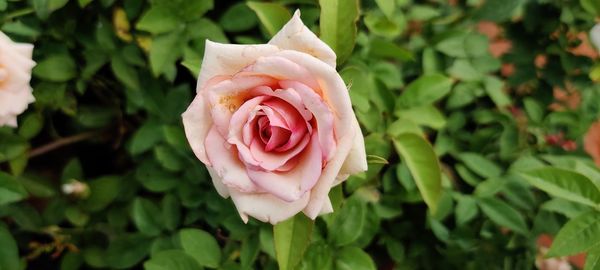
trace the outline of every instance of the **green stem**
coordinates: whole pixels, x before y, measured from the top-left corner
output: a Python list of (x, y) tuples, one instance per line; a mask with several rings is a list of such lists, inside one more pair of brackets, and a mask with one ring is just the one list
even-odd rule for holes
[(10, 13), (3, 18), (3, 21), (6, 22), (13, 19), (18, 17), (23, 16), (34, 13), (36, 11), (32, 8), (25, 8), (23, 9), (17, 10), (11, 13)]

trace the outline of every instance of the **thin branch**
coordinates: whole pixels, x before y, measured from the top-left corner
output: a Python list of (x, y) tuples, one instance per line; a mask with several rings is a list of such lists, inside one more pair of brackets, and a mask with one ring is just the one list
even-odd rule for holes
[(84, 133), (62, 138), (42, 146), (33, 149), (28, 153), (29, 159), (46, 153), (68, 145), (80, 142), (91, 138), (100, 134), (97, 132), (84, 132)]

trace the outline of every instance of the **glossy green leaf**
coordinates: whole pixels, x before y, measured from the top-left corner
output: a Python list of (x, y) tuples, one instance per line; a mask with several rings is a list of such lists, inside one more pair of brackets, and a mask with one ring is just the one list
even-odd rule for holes
[(0, 205), (6, 204), (19, 201), (27, 197), (27, 192), (23, 185), (19, 181), (19, 180), (12, 176), (3, 172), (0, 172)]
[(198, 263), (199, 265), (212, 268), (216, 268), (219, 266), (221, 259), (221, 250), (214, 237), (205, 231), (197, 229), (183, 229), (179, 231), (179, 240), (184, 251)]
[(503, 201), (492, 197), (478, 199), (478, 204), (482, 211), (490, 220), (499, 225), (510, 229), (519, 234), (527, 235), (528, 230), (524, 219), (522, 215), (510, 205)]
[(320, 19), (320, 38), (333, 49), (337, 56), (337, 64), (342, 63), (349, 57), (353, 50), (355, 43), (357, 29), (356, 25), (359, 17), (359, 0), (320, 0), (319, 3), (321, 8)]
[(337, 214), (330, 228), (331, 234), (330, 234), (332, 242), (337, 246), (344, 246), (355, 242), (360, 236), (366, 225), (366, 213), (367, 209), (365, 203), (354, 197), (352, 197), (345, 202)]
[(368, 254), (359, 248), (355, 247), (345, 247), (337, 252), (335, 260), (336, 269), (345, 270), (373, 270), (377, 269), (374, 262)]
[(596, 211), (589, 211), (573, 219), (566, 223), (556, 236), (550, 249), (548, 252), (548, 256), (562, 256), (573, 255), (578, 253), (587, 251), (600, 245), (600, 213)]
[(133, 222), (141, 233), (148, 236), (155, 236), (159, 235), (161, 231), (161, 227), (160, 222), (161, 218), (156, 214), (160, 213), (159, 208), (151, 201), (147, 199), (143, 198), (136, 198), (133, 203), (131, 217), (132, 215)]
[(395, 137), (393, 141), (396, 149), (409, 169), (417, 185), (422, 196), (432, 213), (436, 212), (439, 199), (441, 195), (441, 171), (439, 162), (431, 145), (422, 137), (418, 135), (409, 133), (405, 133)]
[(275, 252), (280, 270), (291, 270), (295, 268), (303, 258), (303, 255), (310, 243), (312, 230), (314, 226), (314, 222), (302, 213), (300, 213), (285, 221), (280, 222), (273, 227), (273, 231)]
[(67, 81), (74, 78), (77, 74), (76, 69), (76, 63), (69, 55), (65, 54), (59, 54), (50, 56), (44, 59), (38, 63), (33, 70), (33, 74), (38, 77), (45, 80), (57, 82), (62, 82)]
[(585, 261), (584, 270), (600, 270), (600, 246), (596, 246), (587, 253)]
[(397, 100), (396, 108), (406, 108), (417, 107), (431, 104), (444, 97), (450, 92), (452, 85), (452, 80), (440, 74), (431, 74), (429, 75), (423, 75), (416, 80), (409, 84), (401, 95)]
[(202, 269), (193, 258), (184, 252), (179, 250), (166, 250), (153, 254), (152, 258), (144, 263), (144, 269), (147, 270), (200, 270)]
[(17, 270), (21, 269), (20, 265), (19, 252), (16, 242), (9, 231), (5, 227), (1, 222), (0, 224), (0, 245), (3, 248), (0, 248), (0, 269), (5, 270)]
[(596, 185), (584, 175), (564, 169), (548, 167), (546, 168), (538, 169), (521, 174), (527, 181), (536, 187), (554, 196), (572, 201), (589, 205), (597, 208), (600, 204), (600, 191)]
[(273, 36), (288, 22), (291, 17), (291, 15), (287, 9), (282, 5), (278, 3), (256, 2), (251, 1), (247, 3), (248, 7), (254, 11), (269, 35)]

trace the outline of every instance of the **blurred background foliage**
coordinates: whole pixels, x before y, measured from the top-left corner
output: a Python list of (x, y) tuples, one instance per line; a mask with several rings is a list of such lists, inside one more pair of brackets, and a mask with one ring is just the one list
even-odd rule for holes
[[(338, 70), (349, 85), (351, 97), (364, 134), (371, 168), (330, 192), (336, 212), (316, 220), (311, 242), (297, 269), (535, 269), (544, 252), (539, 236), (555, 235), (571, 217), (585, 220), (566, 228), (560, 240), (569, 244), (551, 248), (554, 255), (571, 255), (588, 251), (588, 261), (600, 261), (600, 213), (600, 192), (596, 192), (600, 171), (584, 151), (584, 135), (600, 113), (600, 66), (596, 49), (589, 42), (587, 33), (600, 15), (600, 4), (594, 0), (361, 0), (289, 0), (250, 2), (223, 0), (0, 0), (0, 29), (16, 41), (35, 43), (32, 85), (37, 102), (19, 118), (19, 128), (0, 128), (0, 270), (32, 269), (277, 269), (272, 226), (252, 220), (244, 226), (231, 201), (218, 197), (207, 172), (189, 149), (179, 117), (193, 98), (205, 40), (229, 43), (265, 43), (289, 18), (294, 9), (301, 9), (303, 22), (338, 52)], [(428, 146), (417, 138), (427, 138), (439, 162), (415, 172), (411, 157), (428, 156)], [(424, 177), (441, 177), (442, 192), (428, 193), (421, 186)], [(568, 259), (576, 267), (583, 267), (581, 256)], [(596, 264), (588, 263), (585, 269), (600, 269)], [(600, 148), (600, 140), (585, 147)]]

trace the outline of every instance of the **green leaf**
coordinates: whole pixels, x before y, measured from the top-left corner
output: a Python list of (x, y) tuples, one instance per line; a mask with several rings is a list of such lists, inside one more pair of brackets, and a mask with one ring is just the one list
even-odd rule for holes
[(133, 156), (144, 152), (149, 150), (153, 147), (159, 142), (163, 139), (163, 135), (160, 131), (159, 133), (160, 125), (153, 121), (147, 121), (133, 134), (130, 145), (130, 152)]
[(414, 60), (414, 54), (409, 50), (399, 46), (395, 43), (387, 40), (377, 38), (373, 38), (369, 44), (369, 55), (374, 57), (383, 58), (389, 58), (397, 60), (403, 62), (410, 61)]
[(463, 32), (448, 32), (447, 37), (441, 40), (435, 45), (435, 49), (449, 56), (459, 58), (463, 58), (468, 56), (467, 52), (465, 48), (465, 41), (467, 34)]
[(0, 246), (3, 248), (0, 248), (0, 269), (5, 270), (17, 270), (21, 269), (19, 256), (17, 244), (9, 231), (5, 227), (1, 222), (0, 225)]
[(468, 168), (474, 172), (479, 175), (487, 178), (491, 178), (499, 176), (502, 174), (502, 168), (493, 162), (486, 158), (480, 154), (476, 153), (464, 152), (466, 153), (461, 153), (458, 157)]
[(333, 269), (333, 254), (332, 250), (329, 245), (322, 241), (318, 241), (313, 243), (309, 246), (299, 267), (297, 268), (300, 270), (326, 269)]
[(600, 270), (600, 246), (596, 246), (587, 253), (584, 268), (584, 270)]
[(591, 14), (596, 16), (600, 15), (600, 2), (599, 2), (596, 0), (580, 0), (579, 2), (584, 9)]
[(254, 11), (267, 32), (271, 37), (275, 35), (290, 19), (291, 15), (287, 9), (282, 5), (278, 3), (255, 2), (251, 1), (247, 3), (248, 7)]
[(219, 266), (221, 259), (221, 251), (219, 246), (214, 237), (205, 231), (197, 229), (183, 229), (179, 231), (179, 240), (184, 251), (196, 261), (199, 265), (212, 268), (216, 268)]
[(431, 145), (422, 137), (418, 135), (410, 133), (405, 133), (394, 138), (393, 142), (396, 149), (409, 169), (425, 202), (428, 206), (432, 213), (436, 213), (438, 202), (441, 196), (441, 170), (439, 162)]
[(536, 187), (554, 196), (595, 207), (599, 207), (600, 203), (600, 192), (594, 183), (589, 179), (583, 175), (575, 172), (564, 169), (548, 167), (527, 172), (521, 174), (527, 181)]
[(19, 135), (24, 138), (29, 139), (30, 139), (36, 136), (42, 129), (44, 124), (44, 120), (40, 114), (34, 113), (30, 113), (32, 114), (27, 114), (24, 119), (20, 122), (19, 129)]
[(354, 196), (347, 200), (343, 205), (339, 212), (335, 214), (335, 218), (329, 230), (332, 241), (336, 246), (344, 246), (354, 242), (358, 239), (365, 228), (366, 218), (366, 211), (367, 211), (365, 203), (358, 199)]
[(492, 197), (485, 198), (478, 198), (478, 204), (484, 214), (493, 222), (500, 226), (508, 228), (520, 234), (527, 235), (528, 230), (524, 219), (522, 215), (510, 205), (503, 201)]
[(223, 29), (228, 32), (240, 32), (248, 30), (254, 28), (258, 22), (256, 14), (244, 3), (238, 3), (229, 7), (221, 17), (219, 23)]
[(260, 242), (259, 241), (258, 235), (253, 235), (242, 241), (240, 249), (240, 256), (241, 266), (244, 268), (248, 268), (250, 269), (259, 253), (260, 250), (259, 247)]
[(46, 58), (41, 61), (35, 66), (33, 70), (33, 74), (37, 77), (45, 80), (57, 82), (62, 82), (67, 81), (76, 77), (76, 63), (70, 56), (65, 54), (59, 55), (53, 55)]
[(153, 39), (149, 54), (150, 66), (153, 74), (157, 76), (164, 73), (173, 66), (175, 62), (182, 52), (184, 43), (182, 32), (183, 31), (177, 30), (157, 37)]
[(94, 212), (102, 210), (112, 202), (116, 198), (121, 187), (121, 183), (122, 179), (117, 176), (106, 176), (93, 180), (88, 183), (90, 191), (90, 196), (82, 203), (88, 211)]
[(477, 216), (478, 210), (477, 205), (477, 201), (471, 197), (467, 196), (462, 196), (457, 199), (457, 203), (455, 213), (456, 222), (458, 226), (464, 225)]
[(172, 194), (166, 194), (161, 203), (162, 209), (163, 223), (165, 228), (173, 232), (179, 226), (181, 217), (181, 207), (177, 197)]
[(137, 71), (133, 67), (129, 65), (121, 55), (114, 55), (110, 61), (110, 67), (113, 73), (117, 79), (127, 87), (134, 90), (140, 90), (140, 83)]
[(359, 0), (318, 0), (321, 8), (320, 19), (320, 38), (333, 49), (337, 56), (337, 63), (339, 64), (344, 62), (352, 53), (355, 43), (357, 31), (357, 26), (356, 26), (359, 16)]
[(78, 0), (78, 2), (80, 6), (81, 7), (83, 8), (84, 7), (91, 3), (91, 2), (95, 0)]
[(509, 96), (504, 92), (503, 87), (503, 82), (498, 78), (491, 76), (489, 76), (484, 79), (485, 90), (487, 94), (492, 100), (498, 108), (504, 108), (512, 103)]
[(399, 110), (394, 113), (400, 118), (403, 118), (411, 121), (416, 124), (425, 126), (430, 127), (437, 130), (443, 128), (447, 123), (446, 119), (442, 113), (435, 106), (429, 105), (419, 107), (415, 107), (405, 110)]
[(471, 64), (471, 62), (465, 59), (457, 59), (447, 71), (452, 77), (464, 81), (477, 81), (481, 80), (482, 76), (478, 70)]
[(164, 250), (166, 251), (161, 251), (155, 254), (153, 254), (152, 258), (144, 263), (144, 269), (147, 270), (200, 270), (202, 269), (192, 257), (180, 250)]
[(152, 236), (156, 236), (160, 234), (161, 230), (160, 221), (161, 217), (156, 214), (160, 213), (159, 208), (150, 200), (137, 197), (133, 202), (132, 213), (131, 213), (133, 221), (139, 231), (145, 235)]
[(361, 249), (357, 247), (345, 247), (337, 254), (335, 263), (336, 265), (336, 269), (343, 270), (377, 270), (375, 264), (369, 255)]
[(178, 25), (182, 23), (179, 18), (168, 9), (164, 7), (160, 6), (150, 8), (140, 19), (136, 25), (137, 29), (149, 32), (155, 35), (168, 32), (174, 30)]
[(182, 158), (176, 153), (174, 149), (165, 145), (161, 145), (154, 148), (154, 153), (157, 160), (163, 167), (169, 170), (174, 171), (178, 171), (183, 169), (184, 164)]
[(600, 245), (600, 213), (596, 211), (589, 211), (573, 219), (566, 223), (556, 236), (551, 247), (547, 255), (550, 256), (564, 256), (573, 255), (578, 253), (585, 252)]
[(300, 213), (295, 216), (285, 221), (280, 222), (273, 227), (275, 252), (280, 270), (290, 270), (294, 269), (302, 259), (304, 253), (310, 242), (314, 222), (303, 214)]
[(8, 174), (0, 171), (0, 206), (2, 205), (11, 203), (19, 201), (27, 197), (27, 192), (23, 186), (19, 181), (19, 180)]
[(501, 22), (510, 19), (513, 13), (517, 7), (521, 4), (522, 0), (486, 0), (484, 3), (475, 14), (475, 18), (479, 20), (489, 20), (497, 22)]
[(110, 242), (109, 246), (106, 253), (107, 262), (110, 267), (118, 269), (129, 269), (138, 264), (142, 259), (148, 255), (150, 244), (150, 239), (145, 236), (137, 234), (127, 234), (119, 237)]
[(396, 9), (396, 1), (392, 0), (375, 0), (376, 3), (379, 8), (386, 16), (389, 19), (393, 18), (394, 13)]
[(66, 4), (67, 4), (68, 0), (33, 0), (33, 6), (36, 13), (41, 19), (45, 19), (54, 11), (61, 8), (62, 7)]
[(428, 74), (420, 77), (408, 85), (402, 94), (398, 99), (396, 104), (397, 108), (406, 108), (417, 107), (431, 104), (444, 97), (450, 92), (452, 85), (452, 80), (440, 74)]

